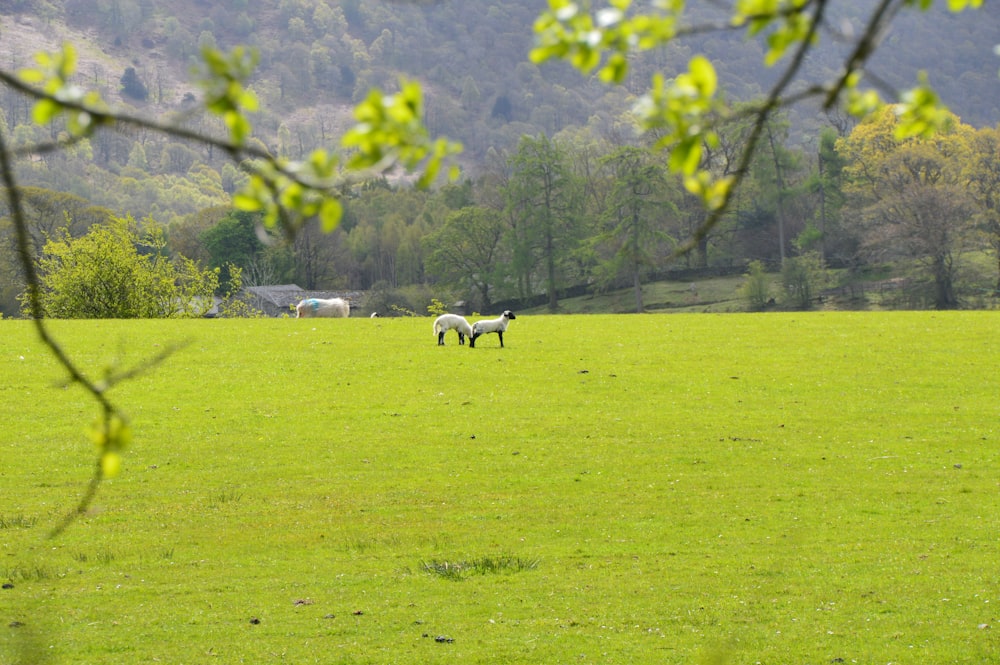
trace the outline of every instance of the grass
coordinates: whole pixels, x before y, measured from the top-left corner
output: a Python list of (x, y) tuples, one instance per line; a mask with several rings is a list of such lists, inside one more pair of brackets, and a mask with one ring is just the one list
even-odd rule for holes
[(505, 350), (489, 335), (470, 350), (451, 336), (437, 348), (428, 319), (56, 322), (56, 333), (89, 368), (130, 364), (178, 341), (189, 341), (167, 363), (112, 392), (131, 416), (136, 433), (121, 476), (103, 486), (93, 510), (54, 541), (45, 536), (83, 493), (94, 456), (84, 431), (97, 412), (76, 387), (67, 387), (24, 321), (0, 321), (1, 516), (13, 525), (0, 531), (0, 601), (0, 664), (81, 662), (564, 663), (983, 663), (1000, 658), (998, 495), (1000, 321), (995, 312), (894, 313), (519, 316), (505, 336)]
[(4, 529), (27, 528), (33, 527), (37, 522), (37, 518), (29, 518), (22, 515), (14, 515), (10, 516), (0, 516), (0, 530)]
[(455, 581), (465, 579), (471, 575), (503, 574), (533, 570), (538, 567), (538, 561), (533, 559), (527, 560), (520, 557), (508, 555), (486, 556), (467, 561), (447, 561), (437, 560), (422, 562), (421, 567), (425, 572)]

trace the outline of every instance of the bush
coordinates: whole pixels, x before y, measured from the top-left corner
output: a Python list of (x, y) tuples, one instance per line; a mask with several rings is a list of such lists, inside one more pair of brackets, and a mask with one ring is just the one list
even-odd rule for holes
[[(84, 237), (74, 238), (66, 231), (46, 243), (38, 263), (40, 287), (39, 302), (44, 316), (55, 318), (156, 318), (201, 316), (211, 308), (213, 291), (218, 287), (218, 273), (211, 270), (201, 270), (196, 263), (181, 256), (172, 261), (165, 255), (165, 238), (159, 224), (151, 223), (148, 230), (141, 232), (137, 223), (129, 217), (93, 225)], [(32, 314), (27, 294), (21, 297), (25, 314)]]
[(141, 81), (134, 67), (127, 67), (123, 75), (120, 80), (122, 94), (140, 101), (145, 101), (148, 97), (148, 89)]
[(366, 308), (372, 311), (378, 312), (383, 316), (421, 316), (420, 312), (431, 310), (425, 303), (430, 302), (433, 296), (428, 286), (420, 285), (411, 285), (399, 288), (392, 288), (387, 281), (380, 281), (375, 283), (369, 291), (366, 300)]
[(765, 308), (771, 300), (770, 291), (770, 281), (764, 265), (761, 261), (752, 261), (748, 266), (749, 271), (745, 276), (746, 280), (740, 289), (740, 295), (747, 300), (750, 309), (759, 311)]
[(812, 307), (816, 292), (825, 285), (827, 280), (825, 267), (822, 259), (818, 252), (809, 252), (798, 257), (787, 259), (782, 268), (782, 283), (785, 295), (785, 301), (787, 306), (800, 309), (808, 309)]

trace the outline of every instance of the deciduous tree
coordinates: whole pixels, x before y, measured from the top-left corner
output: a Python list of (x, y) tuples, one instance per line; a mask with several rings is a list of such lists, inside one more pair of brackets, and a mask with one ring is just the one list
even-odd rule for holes
[(499, 211), (484, 207), (465, 207), (451, 213), (440, 228), (425, 237), (424, 242), (428, 256), (427, 265), (428, 271), (446, 285), (452, 286), (462, 293), (475, 292), (477, 296), (477, 305), (485, 311), (491, 306), (493, 292), (502, 278), (502, 243), (505, 233), (505, 226)]
[(558, 289), (561, 284), (560, 271), (576, 246), (576, 226), (574, 220), (580, 209), (580, 183), (573, 175), (561, 146), (544, 136), (522, 138), (512, 159), (512, 173), (507, 192), (515, 226), (512, 230), (514, 270), (523, 296), (529, 293), (537, 261), (542, 263), (542, 278), (548, 298), (548, 307), (554, 311), (558, 306)]
[(258, 234), (258, 229), (262, 228), (259, 214), (238, 210), (230, 210), (221, 220), (201, 233), (200, 239), (210, 257), (209, 266), (222, 270), (220, 286), (229, 290), (229, 278), (228, 265), (234, 265), (242, 269), (249, 267), (257, 256), (264, 248)]
[(851, 197), (849, 205), (860, 229), (863, 251), (869, 259), (882, 260), (913, 259), (925, 267), (925, 275), (932, 288), (931, 302), (940, 310), (958, 306), (955, 282), (960, 254), (968, 247), (972, 229), (973, 201), (962, 179), (962, 169), (970, 158), (971, 128), (962, 124), (953, 116), (949, 129), (940, 131), (931, 137), (898, 138), (897, 109), (886, 108), (866, 122), (859, 124), (850, 135), (838, 143), (838, 150), (847, 160), (844, 172), (848, 179), (846, 190)]
[(634, 292), (637, 312), (643, 312), (642, 280), (644, 272), (656, 266), (660, 257), (658, 251), (670, 240), (666, 230), (666, 218), (677, 216), (678, 210), (668, 195), (671, 189), (666, 177), (666, 171), (649, 152), (636, 147), (623, 147), (609, 155), (603, 160), (612, 182), (602, 218), (605, 226), (596, 239), (610, 248), (612, 254), (599, 267), (600, 281), (606, 284), (614, 280), (621, 274), (627, 275)]
[(969, 184), (968, 190), (978, 205), (977, 215), (979, 229), (986, 239), (993, 252), (997, 265), (997, 278), (994, 295), (1000, 296), (1000, 127), (978, 130), (972, 138), (972, 154), (963, 177)]
[(165, 252), (166, 244), (161, 227), (150, 219), (144, 230), (131, 218), (114, 218), (108, 222), (92, 226), (86, 235), (76, 238), (64, 233), (46, 243), (39, 261), (40, 303), (45, 316), (57, 318), (165, 318), (202, 316), (212, 305), (212, 295), (218, 285), (217, 271), (199, 269), (195, 263), (180, 256), (170, 259)]

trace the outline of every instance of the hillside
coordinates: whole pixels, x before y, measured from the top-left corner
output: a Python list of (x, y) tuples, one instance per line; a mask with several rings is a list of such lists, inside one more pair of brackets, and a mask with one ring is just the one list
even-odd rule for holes
[[(259, 136), (271, 146), (281, 141), (279, 131), (292, 138), (281, 147), (295, 151), (333, 140), (349, 122), (351, 106), (373, 85), (391, 89), (400, 75), (419, 79), (426, 87), (429, 129), (463, 141), (471, 165), (483, 159), (489, 149), (508, 149), (521, 134), (554, 133), (567, 127), (597, 122), (610, 125), (656, 70), (669, 74), (697, 51), (714, 58), (729, 96), (748, 99), (766, 88), (775, 72), (759, 67), (758, 45), (745, 42), (742, 32), (716, 33), (687, 40), (667, 52), (635, 58), (635, 73), (624, 89), (607, 89), (559, 63), (536, 67), (527, 62), (533, 21), (545, 3), (535, 0), (494, 3), (329, 2), (322, 0), (234, 0), (217, 4), (198, 0), (124, 0), (112, 3), (66, 2), (62, 10), (40, 1), (15, 3), (22, 11), (11, 12), (11, 3), (0, 3), (3, 27), (0, 54), (6, 66), (22, 67), (36, 50), (51, 50), (67, 40), (79, 49), (81, 83), (101, 90), (107, 99), (156, 116), (181, 110), (194, 88), (190, 82), (190, 68), (202, 43), (226, 49), (242, 43), (253, 45), (262, 55), (254, 85), (265, 109), (255, 123)], [(981, 10), (955, 15), (938, 6), (929, 12), (903, 12), (872, 62), (875, 74), (890, 86), (911, 85), (920, 69), (928, 69), (943, 98), (965, 122), (978, 127), (1000, 123), (998, 96), (983, 91), (997, 88), (997, 59), (992, 56), (1000, 9), (989, 4)], [(121, 75), (132, 66), (150, 92), (147, 101), (125, 98), (119, 93)], [(838, 64), (838, 47), (828, 34), (822, 47), (810, 60), (808, 68), (821, 74)], [(837, 3), (831, 24), (849, 26), (861, 1)], [(691, 4), (692, 21), (716, 20), (710, 5)], [(798, 119), (799, 130), (807, 132), (813, 121), (806, 110)]]

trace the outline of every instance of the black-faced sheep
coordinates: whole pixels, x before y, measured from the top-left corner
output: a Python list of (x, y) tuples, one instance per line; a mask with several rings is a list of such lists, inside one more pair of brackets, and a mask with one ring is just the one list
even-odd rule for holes
[(510, 320), (516, 319), (515, 314), (509, 310), (505, 310), (500, 317), (493, 319), (478, 321), (472, 325), (472, 331), (470, 335), (470, 348), (474, 348), (476, 339), (483, 334), (497, 333), (500, 341), (501, 348), (504, 348), (503, 338), (503, 334), (506, 330)]
[(434, 333), (437, 337), (438, 341), (438, 345), (444, 345), (444, 337), (447, 330), (454, 329), (457, 331), (460, 345), (464, 345), (466, 336), (472, 337), (473, 332), (472, 328), (464, 317), (454, 314), (443, 314), (435, 319), (433, 327)]

